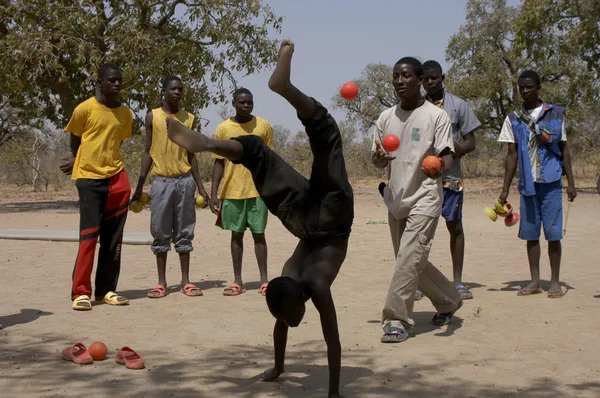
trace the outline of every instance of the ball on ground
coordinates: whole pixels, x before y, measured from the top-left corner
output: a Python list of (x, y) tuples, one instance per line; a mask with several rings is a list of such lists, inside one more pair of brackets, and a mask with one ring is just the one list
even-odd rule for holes
[(348, 82), (341, 86), (340, 94), (344, 99), (348, 100), (352, 100), (356, 98), (358, 94), (358, 87), (352, 82)]
[(93, 343), (92, 343), (89, 348), (88, 350), (90, 354), (94, 360), (99, 361), (106, 359), (107, 353), (107, 347), (103, 342), (97, 341)]
[(396, 135), (392, 134), (388, 134), (383, 137), (382, 145), (384, 149), (388, 152), (392, 152), (397, 150), (399, 148), (400, 144), (399, 138)]
[(199, 195), (200, 196), (197, 196), (195, 200), (196, 206), (196, 207), (203, 208), (205, 207), (206, 203), (203, 197)]

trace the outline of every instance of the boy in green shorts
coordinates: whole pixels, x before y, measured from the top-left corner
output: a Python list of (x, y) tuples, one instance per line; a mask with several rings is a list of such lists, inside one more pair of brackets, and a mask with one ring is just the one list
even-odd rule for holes
[[(223, 294), (227, 296), (236, 296), (245, 292), (242, 280), (243, 238), (246, 228), (250, 229), (254, 240), (255, 251), (260, 274), (261, 286), (258, 292), (264, 296), (268, 285), (267, 268), (267, 248), (265, 234), (268, 211), (255, 186), (250, 172), (245, 166), (227, 161), (223, 157), (213, 154), (214, 164), (212, 179), (212, 191), (211, 198), (213, 211), (218, 215), (217, 225), (224, 229), (232, 232), (231, 243), (231, 250), (234, 273), (234, 283), (225, 289)], [(236, 115), (224, 121), (217, 127), (215, 139), (226, 140), (241, 136), (250, 135), (259, 136), (268, 147), (272, 148), (273, 131), (271, 126), (267, 120), (252, 115), (253, 105), (253, 95), (248, 89), (240, 88), (233, 93), (233, 99), (232, 103), (236, 111)], [(223, 186), (221, 194), (217, 195), (221, 180), (223, 180)]]

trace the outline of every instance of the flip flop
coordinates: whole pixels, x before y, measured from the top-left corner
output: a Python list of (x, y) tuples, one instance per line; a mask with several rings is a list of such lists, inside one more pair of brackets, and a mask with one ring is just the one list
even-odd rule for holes
[(73, 310), (82, 311), (87, 311), (92, 310), (92, 305), (90, 299), (90, 297), (86, 295), (81, 295), (74, 299), (72, 304), (72, 308)]
[(398, 343), (406, 341), (409, 337), (408, 333), (405, 329), (396, 327), (390, 327), (386, 329), (384, 336), (382, 336), (381, 341), (383, 343)]
[(185, 294), (187, 296), (192, 297), (203, 296), (203, 291), (192, 283), (189, 283), (182, 287), (181, 292)]
[(78, 342), (74, 345), (66, 348), (62, 350), (61, 356), (63, 360), (73, 362), (80, 365), (93, 364), (93, 359), (83, 344)]
[(110, 291), (104, 297), (101, 301), (101, 302), (106, 304), (120, 306), (129, 304), (129, 300), (126, 298), (122, 296), (120, 296), (114, 292)]
[(168, 295), (166, 288), (159, 284), (158, 284), (148, 292), (147, 297), (153, 299), (162, 298)]
[(414, 301), (418, 301), (422, 299), (423, 297), (423, 293), (421, 291), (417, 289), (415, 293)]
[(543, 293), (543, 289), (539, 288), (534, 289), (530, 288), (521, 288), (517, 293), (518, 296), (526, 296), (538, 294)]
[(473, 295), (471, 291), (468, 289), (462, 284), (459, 284), (455, 286), (460, 295), (462, 299), (473, 299)]
[(454, 314), (462, 307), (463, 303), (462, 299), (458, 305), (456, 309), (453, 311), (445, 313), (436, 313), (432, 320), (432, 323), (437, 326), (444, 326), (449, 324), (453, 318)]
[(559, 298), (563, 297), (565, 293), (561, 290), (549, 290), (547, 293), (547, 297), (550, 298)]
[(136, 352), (132, 349), (128, 347), (122, 347), (117, 353), (115, 357), (116, 362), (121, 365), (125, 365), (128, 369), (142, 369), (145, 367), (145, 363), (142, 357)]
[(268, 283), (263, 283), (257, 292), (263, 296), (267, 295), (266, 294), (266, 292), (268, 285)]
[(228, 296), (235, 296), (240, 295), (246, 292), (246, 290), (242, 288), (239, 284), (235, 283), (224, 289), (223, 295)]

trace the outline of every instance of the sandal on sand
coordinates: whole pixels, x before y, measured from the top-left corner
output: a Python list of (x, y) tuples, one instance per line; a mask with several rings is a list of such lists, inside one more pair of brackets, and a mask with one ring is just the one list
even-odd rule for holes
[(188, 283), (188, 284), (181, 288), (181, 292), (188, 296), (192, 297), (203, 296), (203, 291), (192, 283)]
[(454, 314), (462, 307), (463, 303), (462, 299), (459, 303), (459, 304), (455, 310), (450, 312), (444, 313), (436, 313), (432, 320), (432, 323), (437, 326), (444, 326), (449, 324), (453, 318)]
[(565, 293), (561, 290), (549, 290), (547, 293), (548, 298), (559, 298), (563, 297)]
[(381, 343), (398, 343), (406, 341), (409, 337), (408, 333), (405, 329), (396, 327), (388, 327), (385, 332), (381, 339)]
[(93, 363), (93, 359), (89, 353), (86, 347), (81, 343), (77, 343), (74, 345), (66, 348), (62, 351), (61, 355), (62, 359), (66, 361), (70, 361), (80, 365), (91, 364)]
[(115, 358), (117, 363), (125, 366), (130, 369), (142, 369), (145, 367), (145, 363), (142, 357), (135, 351), (128, 347), (124, 347), (117, 351)]
[(531, 289), (533, 288), (521, 288), (517, 293), (518, 296), (526, 296), (538, 294), (543, 293), (543, 289), (539, 288)]
[(162, 298), (168, 295), (166, 288), (159, 284), (158, 284), (148, 292), (147, 297), (150, 298), (156, 299), (157, 298)]
[(468, 289), (462, 284), (459, 284), (455, 286), (462, 299), (473, 299), (473, 295), (471, 291)]
[(224, 289), (223, 295), (228, 296), (236, 296), (246, 292), (246, 290), (242, 288), (239, 284), (235, 283)]
[(263, 283), (257, 292), (263, 296), (267, 295), (266, 294), (266, 292), (268, 285), (268, 283)]
[(92, 310), (92, 303), (91, 305), (90, 297), (86, 295), (83, 295), (79, 296), (73, 300), (72, 308), (73, 310), (82, 311), (87, 311)]
[(106, 304), (120, 306), (129, 304), (129, 300), (126, 298), (122, 296), (120, 296), (114, 292), (113, 293), (112, 291), (107, 293), (101, 301), (102, 302)]

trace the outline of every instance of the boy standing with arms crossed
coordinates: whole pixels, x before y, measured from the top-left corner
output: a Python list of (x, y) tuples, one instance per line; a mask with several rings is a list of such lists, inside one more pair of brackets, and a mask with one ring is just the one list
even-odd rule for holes
[(197, 122), (194, 115), (180, 108), (184, 88), (181, 79), (175, 76), (169, 76), (161, 83), (164, 97), (162, 106), (148, 112), (145, 119), (146, 137), (146, 146), (142, 156), (141, 169), (137, 187), (131, 201), (140, 199), (144, 184), (151, 167), (154, 176), (151, 192), (151, 233), (154, 239), (152, 246), (152, 250), (156, 257), (158, 272), (158, 284), (148, 292), (148, 298), (161, 298), (168, 295), (166, 277), (167, 254), (171, 249), (172, 241), (179, 256), (182, 274), (181, 292), (188, 296), (203, 296), (203, 291), (189, 281), (190, 253), (193, 249), (193, 243), (196, 220), (195, 190), (210, 204), (208, 195), (202, 183), (195, 155), (178, 146), (168, 139), (166, 127), (166, 118), (172, 116), (193, 130)]
[(98, 71), (97, 94), (76, 107), (65, 129), (70, 135), (71, 158), (66, 159), (60, 167), (64, 174), (71, 174), (79, 193), (80, 217), (80, 235), (79, 248), (74, 269), (71, 296), (74, 310), (88, 311), (92, 309), (91, 299), (92, 289), (91, 280), (96, 244), (100, 237), (100, 245), (95, 282), (96, 287), (95, 296), (96, 302), (101, 302), (111, 305), (127, 305), (129, 300), (115, 293), (120, 271), (122, 237), (127, 216), (130, 191), (130, 184), (121, 159), (120, 147), (123, 141), (131, 136), (132, 122), (132, 114), (130, 109), (120, 103), (119, 97), (122, 87), (122, 72), (117, 64), (103, 64)]
[[(241, 164), (235, 164), (229, 161), (225, 162), (225, 158), (217, 154), (213, 154), (214, 162), (211, 191), (213, 212), (218, 215), (217, 223), (222, 229), (231, 231), (231, 251), (234, 273), (234, 283), (223, 291), (224, 296), (236, 296), (246, 292), (243, 286), (242, 275), (243, 244), (244, 232), (248, 227), (252, 233), (260, 277), (261, 286), (258, 293), (264, 295), (268, 284), (267, 267), (267, 246), (265, 236), (265, 231), (267, 222), (268, 210), (255, 187), (250, 171)], [(260, 137), (267, 146), (271, 149), (273, 138), (273, 129), (267, 120), (252, 115), (253, 107), (253, 95), (248, 89), (240, 88), (233, 93), (233, 105), (237, 114), (223, 122), (217, 127), (215, 139), (222, 140), (228, 140), (236, 137), (253, 135)], [(221, 180), (224, 180), (222, 194), (218, 197), (218, 190)]]
[(568, 181), (567, 193), (570, 203), (577, 197), (572, 170), (570, 154), (568, 149), (565, 125), (565, 108), (545, 103), (538, 97), (542, 82), (536, 71), (528, 70), (522, 72), (518, 79), (519, 92), (523, 100), (521, 109), (511, 112), (506, 118), (498, 140), (508, 144), (503, 189), (499, 199), (506, 204), (512, 180), (519, 164), (520, 217), (519, 238), (527, 241), (527, 252), (531, 276), (531, 283), (518, 291), (519, 297), (542, 293), (539, 266), (541, 253), (539, 240), (542, 226), (548, 245), (548, 252), (551, 269), (550, 289), (547, 294), (549, 298), (559, 298), (563, 296), (559, 278), (562, 249), (562, 179), (563, 169)]

